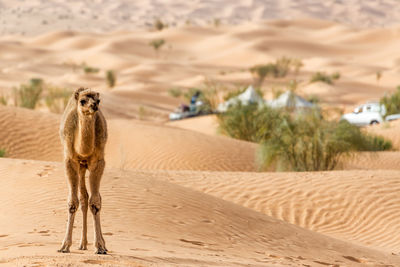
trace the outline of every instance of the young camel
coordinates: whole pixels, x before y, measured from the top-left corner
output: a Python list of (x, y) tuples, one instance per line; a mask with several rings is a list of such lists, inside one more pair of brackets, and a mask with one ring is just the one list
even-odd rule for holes
[[(65, 237), (59, 252), (68, 253), (72, 242), (72, 233), (75, 214), (78, 209), (80, 201), (83, 217), (83, 224), (82, 233), (79, 250), (87, 250), (87, 218), (88, 204), (92, 213), (94, 222), (95, 236), (94, 244), (96, 249), (95, 254), (106, 254), (107, 251), (101, 229), (100, 221), (101, 197), (99, 192), (100, 182), (105, 165), (104, 156), (104, 150), (107, 139), (107, 126), (104, 116), (98, 108), (100, 102), (98, 93), (89, 89), (79, 88), (74, 93), (69, 101), (62, 118), (60, 128), (60, 133), (61, 141), (64, 147), (64, 156), (66, 175), (68, 179), (69, 190), (68, 205), (68, 222)], [(89, 177), (90, 191), (91, 195), (89, 199), (85, 183), (85, 173), (87, 169), (90, 173)], [(79, 188), (79, 201), (78, 198), (78, 186)]]

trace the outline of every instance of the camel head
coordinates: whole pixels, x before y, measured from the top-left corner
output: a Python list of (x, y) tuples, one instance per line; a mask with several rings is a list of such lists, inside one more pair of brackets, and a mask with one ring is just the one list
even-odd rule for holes
[(92, 116), (98, 111), (99, 105), (100, 104), (99, 93), (91, 90), (92, 89), (79, 88), (79, 89), (75, 91), (75, 98), (77, 102), (77, 109), (79, 114), (86, 116)]

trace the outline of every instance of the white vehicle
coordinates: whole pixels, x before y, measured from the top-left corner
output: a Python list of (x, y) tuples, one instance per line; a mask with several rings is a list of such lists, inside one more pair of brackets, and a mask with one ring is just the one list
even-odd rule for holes
[(379, 103), (368, 103), (360, 106), (354, 109), (353, 113), (348, 113), (343, 115), (341, 119), (342, 120), (346, 120), (350, 123), (359, 126), (371, 125), (374, 124), (381, 123), (384, 121), (384, 117), (386, 113), (386, 109), (385, 106)]

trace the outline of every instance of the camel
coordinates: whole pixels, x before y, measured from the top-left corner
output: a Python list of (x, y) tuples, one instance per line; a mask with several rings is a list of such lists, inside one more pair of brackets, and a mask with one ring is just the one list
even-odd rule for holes
[[(80, 203), (83, 216), (83, 224), (82, 233), (79, 250), (87, 250), (87, 212), (89, 205), (93, 218), (95, 233), (94, 245), (96, 254), (107, 254), (107, 251), (101, 229), (100, 218), (100, 212), (102, 203), (99, 191), (100, 183), (105, 165), (104, 156), (104, 150), (107, 139), (107, 127), (105, 118), (99, 109), (99, 93), (93, 91), (89, 89), (79, 88), (74, 92), (69, 101), (62, 117), (60, 128), (60, 135), (64, 150), (64, 154), (65, 170), (68, 182), (69, 189), (68, 204), (68, 219), (66, 233), (61, 247), (58, 251), (64, 253), (70, 252), (70, 247), (72, 243), (72, 234), (75, 215)], [(90, 173), (89, 178), (90, 191), (91, 195), (89, 198), (85, 183), (85, 174), (87, 169)], [(79, 188), (79, 200), (78, 197), (78, 186)]]

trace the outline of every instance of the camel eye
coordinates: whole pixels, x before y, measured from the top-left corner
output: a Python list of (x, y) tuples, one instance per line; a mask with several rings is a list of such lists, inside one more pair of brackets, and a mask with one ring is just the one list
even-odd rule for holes
[(81, 100), (80, 102), (82, 106), (86, 104), (86, 100)]

